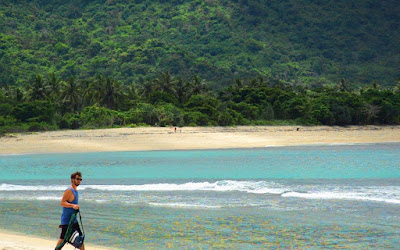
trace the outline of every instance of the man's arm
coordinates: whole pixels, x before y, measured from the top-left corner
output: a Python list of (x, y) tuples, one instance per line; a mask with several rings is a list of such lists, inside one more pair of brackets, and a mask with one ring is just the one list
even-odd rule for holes
[(60, 205), (63, 207), (68, 208), (72, 208), (76, 210), (77, 210), (79, 209), (79, 205), (69, 203), (68, 201), (73, 197), (73, 194), (71, 190), (69, 189), (65, 191), (63, 197), (62, 197)]

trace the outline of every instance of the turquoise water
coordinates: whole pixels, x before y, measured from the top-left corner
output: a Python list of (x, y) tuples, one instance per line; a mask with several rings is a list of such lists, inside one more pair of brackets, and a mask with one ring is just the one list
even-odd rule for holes
[(63, 192), (69, 184), (69, 176), (72, 172), (81, 171), (84, 179), (80, 188), (80, 202), (88, 242), (121, 249), (214, 248), (245, 249), (276, 248), (353, 248), (398, 248), (400, 228), (400, 143), (384, 144), (313, 146), (247, 149), (127, 152), (31, 155), (0, 155), (0, 227), (56, 239), (59, 233), (58, 227), (61, 210), (59, 202)]

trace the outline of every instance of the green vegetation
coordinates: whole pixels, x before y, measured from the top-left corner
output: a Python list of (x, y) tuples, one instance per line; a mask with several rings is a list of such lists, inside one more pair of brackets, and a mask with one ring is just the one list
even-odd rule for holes
[(310, 88), (285, 84), (279, 81), (266, 81), (261, 78), (256, 78), (248, 82), (239, 79), (232, 85), (217, 92), (213, 91), (197, 76), (190, 79), (176, 78), (167, 71), (154, 79), (140, 84), (123, 85), (111, 78), (99, 76), (91, 80), (76, 80), (73, 76), (64, 81), (53, 73), (44, 78), (40, 75), (36, 76), (33, 83), (24, 87), (6, 85), (0, 89), (0, 133), (65, 129), (94, 128), (149, 125), (154, 126), (207, 126), (299, 124), (306, 125), (339, 125), (400, 124), (400, 82), (395, 88), (381, 88), (377, 83), (368, 87), (355, 89), (350, 92), (344, 79), (336, 87)]
[(12, 1), (0, 0), (0, 135), (9, 132), (129, 126), (206, 126), (299, 124), (312, 125), (331, 125), (400, 124), (400, 100), (399, 94), (400, 64), (400, 6), (396, 0), (379, 1), (369, 0), (286, 1), (264, 0), (190, 0), (186, 1), (142, 0), (131, 1), (113, 0), (79, 0), (64, 1), (24, 0)]
[(278, 79), (285, 83), (319, 86), (335, 83), (344, 77), (351, 84), (360, 86), (377, 82), (383, 86), (394, 86), (400, 77), (400, 29), (400, 8), (397, 0), (378, 1), (374, 0), (328, 0), (324, 1), (298, 0), (281, 1), (271, 0), (170, 0), (137, 0), (133, 1), (111, 0), (74, 0), (68, 1), (20, 0), (14, 1), (0, 0), (0, 84), (19, 85), (31, 83), (38, 74), (45, 75), (52, 71), (64, 79), (73, 76), (80, 80), (103, 74), (124, 84), (153, 79), (163, 72), (168, 71), (185, 79), (195, 75), (207, 80), (213, 88), (219, 90), (226, 86), (231, 85), (235, 78), (250, 79), (257, 77)]

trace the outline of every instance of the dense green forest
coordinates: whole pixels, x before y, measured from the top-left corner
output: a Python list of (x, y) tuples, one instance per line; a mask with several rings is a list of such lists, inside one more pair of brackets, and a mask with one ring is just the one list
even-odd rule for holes
[(129, 126), (208, 126), (293, 124), (310, 125), (400, 124), (400, 8), (397, 0), (378, 1), (372, 0), (277, 1), (273, 0), (191, 0), (185, 1), (141, 0), (131, 1), (109, 0), (76, 0), (66, 1), (22, 0), (10, 1), (0, 0), (0, 135), (9, 132)]
[(37, 74), (45, 75), (52, 71), (64, 79), (73, 76), (79, 81), (100, 75), (105, 75), (124, 84), (149, 80), (166, 71), (186, 79), (196, 74), (215, 89), (220, 89), (233, 83), (235, 78), (250, 79), (255, 77), (274, 78), (286, 83), (318, 86), (336, 83), (343, 78), (348, 82), (360, 86), (376, 82), (383, 86), (394, 86), (400, 77), (400, 6), (397, 0), (378, 1), (374, 0), (289, 0), (285, 1), (269, 0), (137, 0), (133, 1), (111, 0), (73, 0), (69, 1), (51, 0), (0, 0), (0, 84), (16, 85), (31, 84)]
[(354, 125), (377, 124), (400, 124), (400, 83), (392, 88), (382, 88), (377, 84), (362, 88), (351, 90), (344, 79), (335, 87), (309, 88), (302, 86), (292, 86), (280, 81), (266, 81), (262, 78), (255, 78), (250, 81), (236, 80), (234, 84), (217, 92), (212, 90), (197, 76), (187, 79), (183, 79), (164, 72), (154, 79), (147, 81), (140, 85), (134, 84), (124, 85), (111, 78), (99, 76), (93, 80), (77, 80), (73, 77), (63, 80), (53, 73), (45, 77), (37, 75), (33, 83), (27, 87), (19, 87), (7, 85), (0, 89), (0, 135), (11, 132), (39, 131), (48, 130), (131, 126), (209, 126), (290, 124), (315, 125)]

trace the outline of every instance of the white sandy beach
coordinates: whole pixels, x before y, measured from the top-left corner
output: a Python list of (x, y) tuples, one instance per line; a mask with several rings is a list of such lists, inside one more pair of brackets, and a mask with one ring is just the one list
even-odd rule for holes
[[(312, 127), (304, 127), (284, 126), (280, 127), (266, 126), (259, 126), (253, 127), (246, 126), (242, 127), (191, 127), (177, 128), (176, 133), (174, 127), (158, 128), (126, 128), (90, 130), (61, 131), (25, 134), (13, 134), (0, 138), (0, 155), (13, 154), (90, 152), (113, 151), (173, 150), (205, 149), (240, 148), (253, 148), (279, 146), (333, 144), (377, 143), (400, 142), (400, 126), (374, 126), (328, 127), (324, 126)], [(57, 238), (53, 240), (41, 239), (36, 237), (26, 236), (3, 229), (0, 233), (0, 250), (25, 249), (54, 249)], [(99, 247), (88, 245), (86, 249), (107, 249)], [(73, 249), (70, 245), (63, 249)]]
[(173, 127), (157, 128), (153, 127), (105, 129), (93, 130), (76, 130), (45, 132), (26, 134), (13, 134), (0, 138), (0, 154), (60, 153), (81, 152), (124, 151), (167, 150), (206, 149), (237, 148), (250, 148), (280, 146), (324, 144), (382, 143), (387, 142), (400, 142), (400, 126), (370, 126), (330, 127), (323, 126), (311, 127), (304, 127), (284, 126), (280, 127), (268, 126), (245, 126), (241, 127), (191, 127), (177, 128), (176, 134)]

